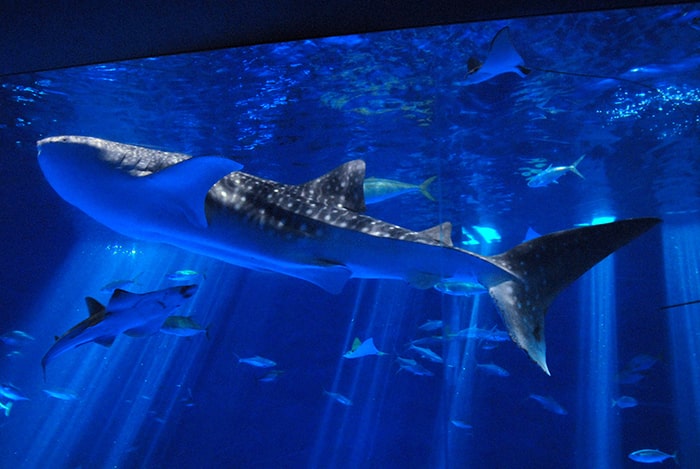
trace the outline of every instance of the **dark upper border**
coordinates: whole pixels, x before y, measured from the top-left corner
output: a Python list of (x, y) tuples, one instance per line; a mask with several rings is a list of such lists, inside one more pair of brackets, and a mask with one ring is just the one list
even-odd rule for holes
[(414, 27), (539, 15), (601, 10), (680, 3), (658, 0), (428, 0), (259, 0), (143, 1), (83, 0), (48, 2), (8, 0), (0, 8), (0, 76), (50, 69), (154, 56), (300, 39)]

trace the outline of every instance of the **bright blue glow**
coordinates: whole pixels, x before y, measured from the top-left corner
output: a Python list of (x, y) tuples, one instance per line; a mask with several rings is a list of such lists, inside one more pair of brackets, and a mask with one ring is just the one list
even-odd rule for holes
[[(700, 329), (700, 317), (698, 306), (694, 305), (666, 311), (671, 347), (670, 365), (673, 371), (674, 397), (679, 440), (674, 450), (688, 461), (700, 461), (700, 447), (696, 444), (700, 439), (700, 369), (697, 363), (697, 357), (700, 353), (700, 341), (697, 334)], [(697, 280), (697, 267), (700, 263), (700, 252), (697, 241), (697, 234), (700, 230), (700, 224), (678, 225), (670, 223), (663, 225), (663, 245), (667, 300), (668, 304), (680, 303), (700, 299), (700, 284)]]
[(596, 266), (580, 280), (580, 347), (579, 376), (590, 377), (581, 381), (578, 397), (577, 446), (586, 450), (577, 461), (578, 467), (586, 468), (593, 467), (617, 467), (615, 461), (619, 460), (610, 456), (621, 454), (619, 420), (614, 408), (610, 404), (617, 395), (616, 369), (617, 363), (617, 317), (615, 307), (615, 255), (609, 257)]
[(479, 241), (474, 238), (469, 232), (466, 227), (462, 227), (461, 230), (463, 238), (462, 242), (460, 243), (467, 246), (471, 246), (480, 245)]
[(616, 218), (615, 216), (597, 216), (592, 219), (591, 224), (592, 226), (599, 225), (613, 222), (617, 219)]
[(497, 230), (491, 227), (479, 226), (474, 225), (472, 227), (485, 241), (488, 244), (501, 241), (501, 236)]

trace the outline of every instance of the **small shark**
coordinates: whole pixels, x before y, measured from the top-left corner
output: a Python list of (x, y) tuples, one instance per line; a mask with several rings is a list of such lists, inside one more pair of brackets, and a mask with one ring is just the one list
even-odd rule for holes
[(638, 218), (556, 232), (527, 241), (499, 255), (484, 256), (452, 245), (450, 222), (417, 232), (365, 215), (363, 184), (366, 166), (362, 160), (351, 161), (305, 184), (289, 185), (243, 173), (237, 163), (221, 157), (193, 157), (89, 137), (59, 136), (38, 141), (38, 162), (46, 178), (59, 195), (101, 223), (125, 235), (146, 240), (164, 242), (246, 268), (275, 272), (309, 281), (332, 293), (339, 293), (350, 278), (403, 280), (418, 288), (430, 288), (440, 282), (478, 282), (487, 289), (503, 319), (510, 336), (547, 373), (543, 318), (556, 295), (598, 262), (660, 222), (658, 218)]
[(438, 176), (434, 176), (427, 179), (420, 185), (407, 183), (388, 179), (374, 178), (365, 178), (363, 185), (364, 196), (366, 204), (371, 204), (381, 202), (407, 193), (420, 192), (423, 196), (432, 201), (436, 201), (435, 197), (428, 190), (430, 185)]
[(103, 305), (91, 297), (86, 297), (86, 301), (89, 317), (71, 328), (62, 336), (58, 338), (40, 361), (45, 374), (47, 364), (58, 356), (79, 346), (92, 342), (105, 346), (110, 347), (117, 336), (122, 333), (132, 337), (138, 337), (152, 334), (158, 332), (167, 317), (176, 309), (183, 304), (185, 299), (192, 297), (197, 290), (197, 285), (188, 285), (159, 290), (140, 294), (118, 289), (114, 291), (107, 305)]
[(585, 179), (583, 175), (577, 169), (578, 164), (584, 159), (585, 155), (583, 155), (570, 165), (566, 166), (560, 166), (554, 167), (550, 164), (547, 168), (531, 177), (526, 184), (532, 188), (544, 187), (552, 183), (557, 183), (559, 178), (568, 172), (572, 172), (582, 178)]
[(470, 85), (480, 83), (488, 80), (498, 75), (509, 73), (515, 73), (522, 77), (526, 76), (532, 71), (526, 67), (524, 61), (520, 55), (515, 49), (511, 41), (508, 27), (503, 27), (496, 35), (491, 42), (489, 52), (487, 57), (483, 63), (474, 57), (470, 57), (468, 64), (468, 76), (465, 84)]

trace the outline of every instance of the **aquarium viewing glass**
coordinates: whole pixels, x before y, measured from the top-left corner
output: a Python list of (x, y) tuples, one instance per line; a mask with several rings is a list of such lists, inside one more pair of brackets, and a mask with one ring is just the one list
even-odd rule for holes
[[(700, 9), (685, 5), (511, 19), (276, 43), (100, 64), (2, 77), (0, 83), (2, 238), (0, 361), (0, 467), (125, 467), (620, 468), (655, 462), (692, 467), (700, 458), (700, 303), (697, 238), (700, 234), (700, 171), (698, 115), (700, 108)], [(538, 293), (568, 277), (619, 234), (609, 223), (655, 216), (610, 255), (555, 296), (546, 319), (547, 363), (538, 365), (512, 341), (496, 307), (526, 311), (544, 301)], [(81, 136), (143, 147), (143, 155), (182, 154), (157, 168), (121, 156), (109, 164), (124, 172), (109, 182), (91, 163), (68, 161), (66, 139), (42, 142), (43, 161), (37, 158), (37, 141), (58, 136)], [(450, 251), (483, 270), (474, 281), (454, 281), (421, 266), (452, 270)], [(189, 250), (201, 230), (228, 229), (243, 224), (256, 233), (245, 242), (224, 235)], [(575, 228), (589, 244), (561, 244), (551, 233)], [(497, 268), (468, 253), (492, 257), (526, 241)], [(240, 166), (243, 176), (232, 176), (228, 186), (210, 186)], [(328, 179), (300, 186), (357, 159), (365, 163), (351, 163)], [(82, 152), (97, 140), (75, 140)], [(238, 249), (235, 262), (218, 253)], [(111, 229), (131, 216), (127, 230)]]

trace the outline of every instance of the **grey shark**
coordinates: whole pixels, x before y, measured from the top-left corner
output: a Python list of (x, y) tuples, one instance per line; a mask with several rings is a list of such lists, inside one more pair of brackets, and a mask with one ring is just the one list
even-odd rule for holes
[(365, 165), (361, 160), (351, 161), (306, 184), (290, 185), (264, 179), (239, 171), (240, 165), (225, 158), (199, 157), (161, 151), (89, 137), (59, 136), (38, 141), (38, 160), (45, 177), (60, 196), (101, 223), (125, 235), (146, 240), (160, 241), (250, 269), (275, 272), (309, 281), (333, 293), (339, 292), (350, 278), (400, 279), (420, 288), (430, 288), (438, 284), (478, 282), (487, 289), (503, 319), (511, 338), (549, 375), (545, 357), (544, 320), (548, 307), (558, 293), (599, 261), (659, 223), (659, 218), (639, 218), (558, 232), (532, 239), (496, 256), (484, 256), (453, 246), (449, 221), (419, 233), (366, 215), (363, 188)]
[(197, 291), (197, 285), (189, 285), (168, 288), (140, 294), (118, 289), (114, 291), (107, 305), (103, 305), (91, 297), (86, 297), (86, 302), (89, 313), (89, 317), (71, 328), (62, 336), (58, 338), (42, 359), (41, 363), (45, 374), (47, 364), (60, 355), (79, 346), (92, 342), (109, 347), (119, 334), (123, 333), (129, 336), (138, 337), (152, 334), (158, 332), (168, 317), (180, 306)]

